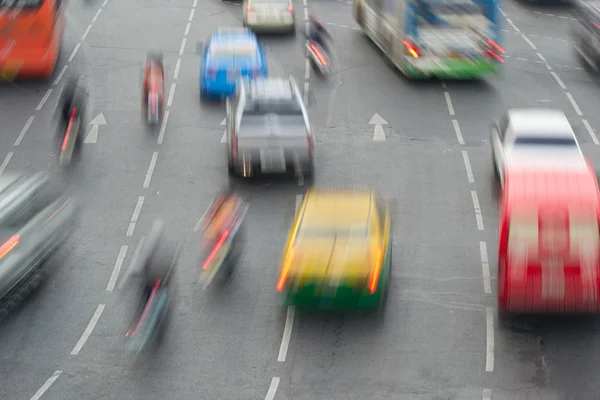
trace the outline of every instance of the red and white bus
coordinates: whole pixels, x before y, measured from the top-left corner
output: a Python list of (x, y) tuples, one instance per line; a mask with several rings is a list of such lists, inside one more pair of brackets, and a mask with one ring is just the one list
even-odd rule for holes
[(513, 169), (507, 172), (504, 191), (501, 196), (499, 219), (498, 273), (498, 309), (501, 315), (513, 313), (598, 313), (600, 309), (600, 195), (595, 170), (585, 163), (582, 168), (554, 170)]

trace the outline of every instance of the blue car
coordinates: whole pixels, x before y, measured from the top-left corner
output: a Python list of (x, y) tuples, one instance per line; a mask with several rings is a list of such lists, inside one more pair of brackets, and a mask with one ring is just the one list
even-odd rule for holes
[(221, 98), (229, 96), (235, 93), (237, 83), (240, 77), (254, 78), (268, 75), (267, 59), (264, 49), (259, 43), (255, 35), (249, 30), (245, 28), (227, 28), (217, 30), (210, 38), (201, 51), (200, 84), (200, 98)]

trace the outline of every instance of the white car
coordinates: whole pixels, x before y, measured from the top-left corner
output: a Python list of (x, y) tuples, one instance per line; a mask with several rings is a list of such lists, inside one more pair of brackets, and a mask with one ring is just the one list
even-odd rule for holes
[(295, 34), (295, 14), (294, 7), (291, 0), (244, 0), (243, 5), (243, 22), (245, 26), (256, 32), (267, 32), (282, 31)]
[(587, 168), (587, 162), (582, 153), (578, 142), (571, 126), (563, 112), (559, 110), (528, 108), (524, 109), (512, 109), (507, 111), (498, 122), (492, 123), (491, 128), (491, 142), (495, 172), (496, 176), (503, 186), (505, 170), (509, 167), (528, 168)]

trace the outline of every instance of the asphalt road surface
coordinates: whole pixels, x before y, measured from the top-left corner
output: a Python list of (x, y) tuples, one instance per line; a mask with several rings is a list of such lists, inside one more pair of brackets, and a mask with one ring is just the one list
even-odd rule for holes
[[(72, 4), (62, 58), (55, 79), (46, 84), (3, 85), (0, 97), (0, 171), (56, 169), (52, 116), (65, 75), (81, 73), (88, 79), (93, 106), (89, 118), (99, 124), (97, 138), (89, 137), (79, 169), (65, 179), (84, 209), (75, 233), (49, 280), (0, 326), (0, 399), (113, 399), (345, 399), (593, 399), (599, 392), (600, 341), (597, 321), (529, 321), (498, 327), (495, 311), (495, 268), (497, 233), (497, 207), (493, 192), (489, 124), (508, 107), (540, 105), (565, 110), (588, 157), (600, 163), (595, 128), (600, 127), (597, 78), (582, 68), (571, 47), (569, 7), (532, 7), (509, 0), (502, 8), (506, 62), (503, 76), (484, 83), (408, 83), (384, 63), (380, 52), (357, 30), (348, 1), (308, 0), (296, 3), (298, 28), (303, 28), (306, 7), (328, 22), (334, 37), (338, 72), (326, 82), (306, 74), (302, 38), (266, 38), (270, 69), (274, 75), (293, 74), (307, 91), (309, 109), (317, 134), (317, 185), (371, 185), (393, 200), (395, 221), (394, 262), (388, 306), (380, 317), (336, 317), (295, 313), (279, 304), (274, 287), (282, 248), (295, 208), (307, 188), (299, 182), (262, 181), (240, 185), (236, 189), (250, 201), (248, 249), (233, 279), (222, 292), (204, 292), (199, 288), (192, 230), (214, 196), (228, 181), (223, 133), (224, 106), (200, 104), (198, 97), (199, 58), (195, 47), (219, 26), (241, 26), (241, 4), (211, 0), (101, 0)], [(131, 306), (129, 294), (119, 287), (139, 240), (155, 217), (165, 218), (173, 235), (184, 234), (186, 247), (176, 276), (177, 301), (165, 340), (155, 358), (135, 363), (124, 354), (124, 335)], [(148, 49), (163, 49), (167, 70), (168, 118), (165, 129), (149, 136), (140, 120), (141, 70)], [(385, 120), (385, 141), (373, 141), (374, 126), (369, 124), (376, 114)]]

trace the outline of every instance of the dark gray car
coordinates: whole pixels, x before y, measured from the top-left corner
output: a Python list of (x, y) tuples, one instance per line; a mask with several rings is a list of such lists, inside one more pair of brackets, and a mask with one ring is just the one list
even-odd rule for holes
[(573, 7), (572, 13), (575, 20), (572, 26), (572, 33), (575, 42), (574, 46), (576, 51), (583, 60), (586, 63), (596, 70), (598, 70), (600, 65), (600, 2), (576, 2)]
[(249, 178), (259, 174), (272, 174), (293, 173), (297, 177), (309, 177), (313, 174), (315, 141), (308, 117), (297, 83), (293, 77), (262, 78), (248, 81), (241, 81), (233, 98), (226, 101), (226, 128), (228, 144), (228, 167), (231, 174)]
[(55, 193), (48, 177), (44, 174), (3, 174), (0, 178), (0, 317), (5, 316), (15, 304), (19, 303), (41, 280), (47, 262), (50, 258), (69, 235), (75, 214), (75, 207), (71, 199), (62, 197)]

